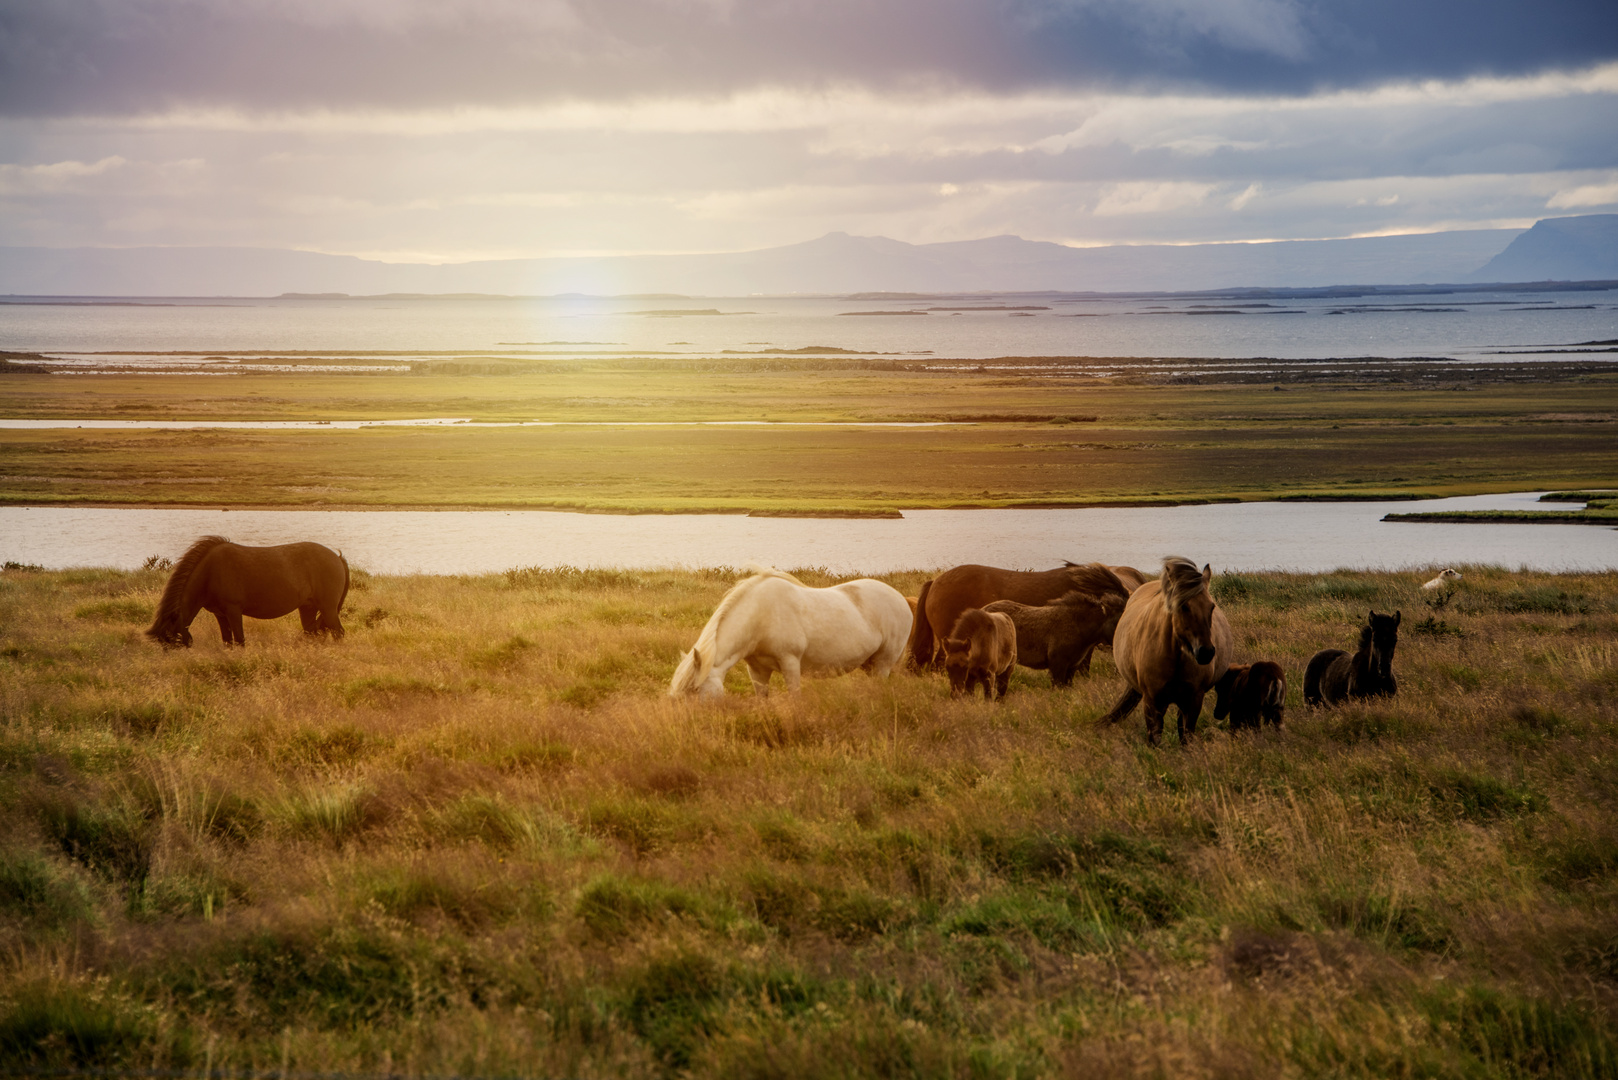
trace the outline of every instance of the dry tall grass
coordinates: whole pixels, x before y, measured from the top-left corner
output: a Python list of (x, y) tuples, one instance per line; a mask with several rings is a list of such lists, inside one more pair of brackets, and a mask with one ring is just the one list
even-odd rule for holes
[[(752, 699), (739, 672), (722, 704), (675, 703), (662, 693), (674, 664), (732, 579), (726, 573), (527, 571), (473, 578), (355, 578), (343, 643), (303, 641), (295, 618), (247, 625), (248, 647), (226, 652), (204, 614), (193, 651), (163, 652), (139, 636), (162, 584), (161, 573), (5, 571), (0, 583), (0, 1059), (14, 1065), (508, 1075), (923, 1076), (1612, 1076), (1618, 1069), (1618, 574), (1554, 576), (1465, 568), (1464, 587), (1433, 612), (1416, 589), (1431, 574), (1227, 575), (1215, 579), (1244, 659), (1279, 659), (1291, 678), (1284, 731), (1234, 738), (1216, 726), (1187, 748), (1146, 749), (1139, 723), (1097, 729), (1119, 686), (1106, 659), (1070, 692), (1052, 691), (1043, 672), (1019, 672), (1004, 705), (950, 699), (943, 676), (816, 680), (797, 698)], [(1349, 646), (1370, 607), (1405, 610), (1397, 699), (1312, 713), (1300, 706), (1301, 669), (1316, 648)], [(921, 574), (887, 579), (913, 595)]]

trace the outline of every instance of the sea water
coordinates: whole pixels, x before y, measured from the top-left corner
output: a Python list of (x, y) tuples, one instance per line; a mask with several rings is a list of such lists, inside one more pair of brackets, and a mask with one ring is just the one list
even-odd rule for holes
[[(0, 350), (37, 351), (105, 366), (111, 354), (140, 365), (194, 363), (214, 354), (296, 352), (422, 354), (469, 353), (551, 357), (652, 356), (684, 357), (779, 356), (807, 348), (838, 349), (857, 356), (939, 361), (1006, 357), (1261, 358), (1439, 357), (1470, 361), (1519, 360), (1557, 356), (1564, 347), (1618, 339), (1618, 290), (1554, 292), (1528, 291), (1291, 299), (1269, 298), (991, 296), (888, 299), (788, 298), (282, 299), (0, 301)], [(1590, 358), (1618, 358), (1610, 349)]]

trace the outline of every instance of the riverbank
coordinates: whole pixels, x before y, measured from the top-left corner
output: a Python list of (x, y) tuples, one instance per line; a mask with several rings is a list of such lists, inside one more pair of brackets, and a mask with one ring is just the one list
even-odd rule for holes
[(1618, 492), (1604, 491), (1552, 491), (1541, 495), (1538, 501), (1542, 503), (1559, 503), (1582, 502), (1587, 504), (1580, 509), (1532, 510), (1443, 510), (1408, 513), (1389, 513), (1383, 520), (1393, 522), (1446, 523), (1573, 524), (1618, 526)]
[[(1244, 659), (1278, 659), (1291, 679), (1283, 732), (1234, 738), (1213, 722), (1192, 748), (1145, 749), (1138, 715), (1116, 729), (1093, 726), (1119, 689), (1107, 658), (1067, 693), (1020, 669), (1005, 704), (950, 700), (942, 677), (812, 679), (799, 699), (753, 700), (735, 671), (722, 704), (671, 703), (663, 687), (734, 574), (528, 568), (467, 578), (354, 575), (341, 643), (303, 641), (294, 618), (247, 624), (247, 648), (228, 652), (200, 619), (195, 649), (165, 652), (140, 637), (165, 579), (161, 572), (0, 573), (0, 910), (0, 1044), (12, 1062), (37, 1067), (470, 1075), (1017, 1076), (1056, 1074), (1605, 1076), (1618, 1067), (1611, 943), (1618, 931), (1618, 805), (1610, 778), (1618, 746), (1618, 574), (1550, 575), (1464, 567), (1459, 589), (1430, 609), (1419, 588), (1433, 567), (1402, 574), (1220, 574), (1213, 583)], [(1300, 706), (1301, 670), (1315, 648), (1350, 646), (1366, 608), (1404, 611), (1396, 699), (1314, 713)], [(921, 574), (888, 578), (913, 596)]]

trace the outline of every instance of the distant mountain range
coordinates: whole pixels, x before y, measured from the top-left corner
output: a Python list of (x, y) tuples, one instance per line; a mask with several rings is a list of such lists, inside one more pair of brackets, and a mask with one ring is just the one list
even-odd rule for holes
[(832, 233), (806, 243), (742, 253), (503, 260), (436, 265), (393, 264), (347, 256), (257, 248), (0, 248), (0, 296), (274, 296), (286, 293), (556, 295), (561, 294), (726, 296), (887, 292), (1170, 292), (1246, 287), (1309, 288), (1332, 286), (1618, 279), (1618, 214), (1544, 219), (1528, 230), (1473, 230), (1356, 239), (1078, 248), (1005, 236), (969, 241), (916, 245), (885, 238)]

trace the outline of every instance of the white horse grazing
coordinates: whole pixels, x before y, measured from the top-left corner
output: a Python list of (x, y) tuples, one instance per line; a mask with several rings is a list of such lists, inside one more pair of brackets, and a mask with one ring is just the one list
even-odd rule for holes
[(1446, 586), (1462, 577), (1460, 573), (1452, 568), (1445, 568), (1434, 578), (1426, 582), (1420, 587), (1424, 590), (1436, 590)]
[(739, 661), (746, 661), (756, 694), (766, 695), (771, 674), (779, 670), (789, 691), (798, 692), (802, 672), (840, 674), (859, 667), (885, 677), (903, 654), (913, 624), (907, 600), (894, 588), (873, 579), (860, 579), (825, 588), (810, 588), (786, 572), (754, 566), (754, 573), (734, 586), (721, 601), (690, 651), (683, 655), (670, 683), (670, 696), (694, 693), (722, 695), (724, 675)]

